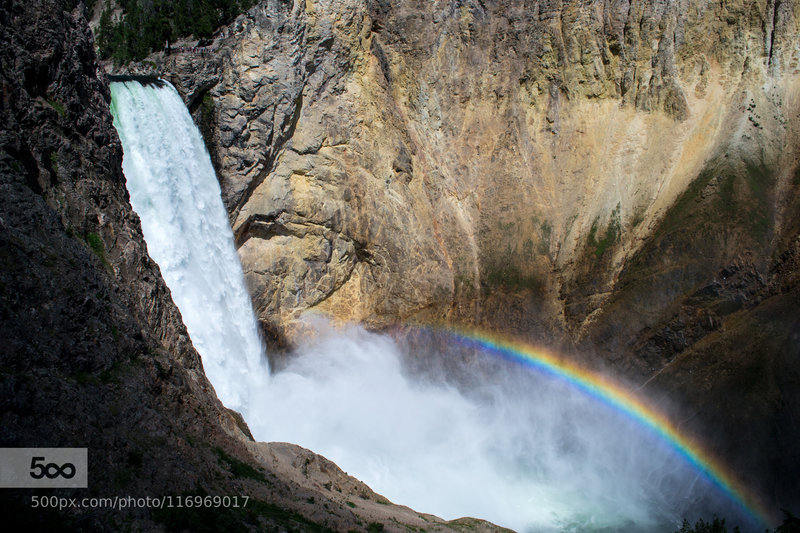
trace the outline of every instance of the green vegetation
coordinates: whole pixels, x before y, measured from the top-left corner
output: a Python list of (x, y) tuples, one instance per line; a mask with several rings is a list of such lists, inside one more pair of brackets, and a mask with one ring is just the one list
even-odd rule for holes
[[(548, 221), (540, 221), (538, 217), (533, 216), (529, 225), (522, 223), (518, 224), (512, 221), (507, 223), (499, 222), (499, 229), (503, 236), (500, 241), (507, 243), (504, 250), (492, 255), (483, 257), (481, 262), (484, 266), (481, 270), (481, 286), (486, 287), (501, 287), (514, 290), (529, 290), (535, 293), (541, 293), (545, 285), (543, 277), (537, 270), (541, 268), (537, 262), (537, 254), (547, 256), (549, 252), (550, 240), (552, 233), (552, 227)], [(463, 275), (456, 278), (457, 283), (463, 281), (471, 287), (472, 283)], [(530, 235), (521, 244), (517, 244), (522, 233)], [(464, 263), (469, 263), (465, 258)]]
[(102, 240), (98, 234), (94, 233), (89, 233), (86, 238), (86, 241), (92, 250), (95, 254), (103, 263), (108, 269), (111, 269), (111, 265), (107, 260), (105, 254), (104, 245)]
[(766, 237), (771, 228), (772, 222), (772, 218), (769, 207), (768, 186), (772, 185), (773, 176), (765, 167), (748, 164), (744, 177), (747, 184), (753, 197), (757, 201), (750, 204), (756, 208), (752, 211), (750, 220), (755, 234), (762, 238)]
[(367, 527), (367, 531), (370, 533), (379, 533), (384, 531), (384, 525), (380, 523), (376, 522), (370, 522)]
[(49, 157), (50, 162), (53, 173), (56, 174), (58, 173), (58, 156), (57, 152), (53, 151), (54, 152), (50, 152)]
[[(772, 172), (765, 165), (746, 162), (744, 169), (728, 166), (717, 168), (711, 166), (704, 170), (690, 185), (668, 212), (661, 225), (658, 233), (667, 233), (690, 226), (695, 230), (711, 230), (714, 224), (723, 223), (730, 227), (738, 225), (747, 229), (749, 233), (757, 242), (767, 237), (772, 225), (769, 196), (774, 180)], [(716, 181), (716, 191), (714, 191), (712, 179)], [(711, 192), (717, 193), (706, 200)]]
[(64, 106), (58, 101), (54, 99), (49, 99), (47, 100), (50, 106), (58, 113), (60, 117), (64, 118), (66, 116), (66, 112)]
[(111, 368), (103, 370), (99, 375), (99, 380), (104, 383), (110, 383), (114, 381), (116, 376), (119, 372), (122, 365), (118, 362), (115, 362)]
[(134, 365), (132, 359), (125, 362), (119, 361), (115, 361), (111, 367), (100, 372), (98, 378), (101, 383), (107, 383), (121, 382), (126, 375), (129, 374)]
[[(676, 530), (674, 533), (740, 533), (739, 526), (734, 526), (732, 530), (728, 529), (725, 523), (725, 519), (714, 516), (711, 522), (707, 522), (701, 518), (692, 526), (685, 518), (680, 529)], [(790, 512), (784, 510), (786, 517), (782, 524), (773, 530), (773, 533), (800, 533), (800, 518), (796, 517)], [(764, 532), (769, 533), (769, 529)]]
[(97, 378), (92, 374), (88, 373), (84, 371), (80, 371), (71, 376), (75, 381), (81, 385), (94, 384), (98, 382)]
[(201, 104), (201, 111), (202, 121), (207, 125), (211, 125), (214, 120), (214, 103), (212, 98), (209, 92), (205, 92), (202, 99)]
[[(671, 208), (670, 208), (659, 227), (659, 233), (667, 233), (677, 229), (696, 214), (702, 214), (702, 210), (693, 209), (700, 201), (702, 192), (710, 183), (715, 174), (711, 169), (707, 169), (702, 172), (693, 180)], [(696, 221), (692, 221), (692, 224), (697, 230), (705, 225)]]
[(487, 285), (492, 286), (499, 286), (516, 290), (522, 290), (526, 289), (536, 292), (541, 292), (544, 284), (541, 278), (534, 273), (527, 273), (522, 271), (517, 265), (518, 257), (516, 259), (509, 246), (504, 254), (487, 262), (487, 266), (485, 272)]
[(350, 501), (347, 501), (346, 504), (347, 505), (352, 508), (355, 508), (356, 506), (356, 504)]
[(87, 234), (87, 242), (94, 252), (100, 257), (104, 257), (104, 247), (101, 239), (98, 234), (93, 233)]
[(539, 254), (544, 255), (548, 255), (549, 251), (549, 245), (552, 234), (552, 227), (548, 221), (545, 220), (540, 223), (540, 232), (541, 240), (539, 241), (538, 250)]
[[(475, 288), (472, 277), (462, 272), (456, 271), (454, 275), (454, 281), (456, 293), (468, 298), (472, 298), (475, 293)], [(463, 262), (459, 264), (466, 264)]]
[[(714, 254), (733, 249), (756, 249), (767, 244), (772, 235), (774, 222), (773, 200), (775, 177), (768, 165), (740, 159), (731, 154), (726, 154), (709, 163), (687, 187), (668, 210), (643, 247), (628, 261), (618, 281), (617, 287), (637, 286), (636, 291), (649, 287), (659, 279), (679, 280), (663, 270), (666, 252), (671, 264), (684, 268), (698, 264), (706, 264)], [(687, 282), (681, 290), (689, 290), (693, 286)], [(706, 250), (705, 255), (695, 253), (697, 249)]]
[(523, 256), (529, 260), (533, 259), (534, 245), (532, 239), (529, 238), (524, 241), (523, 247)]
[(256, 0), (118, 0), (123, 13), (121, 17), (115, 17), (109, 0), (106, 0), (97, 31), (96, 39), (101, 59), (113, 59), (115, 63), (122, 64), (134, 60), (141, 60), (153, 51), (162, 49), (167, 42), (192, 35), (196, 38), (208, 38), (222, 25), (229, 23), (239, 14), (250, 8)]
[(230, 456), (220, 448), (216, 447), (213, 449), (220, 461), (228, 464), (231, 472), (236, 478), (245, 478), (263, 482), (267, 482), (267, 480), (263, 474), (248, 464), (236, 458)]
[(599, 258), (604, 254), (608, 247), (618, 241), (621, 233), (620, 211), (621, 207), (619, 202), (611, 214), (611, 218), (602, 238), (597, 239), (597, 235), (599, 218), (596, 218), (592, 224), (588, 238), (588, 243), (590, 247), (594, 248), (594, 255)]
[[(728, 533), (728, 530), (725, 524), (725, 519), (721, 519), (715, 516), (711, 522), (707, 522), (702, 519), (698, 520), (694, 526), (691, 526), (688, 521), (684, 519), (682, 527), (674, 533)], [(739, 528), (735, 526), (731, 533), (739, 533)]]
[(79, 371), (69, 376), (81, 385), (95, 385), (119, 382), (124, 375), (129, 372), (132, 366), (132, 362), (125, 362), (115, 361), (109, 368), (105, 369), (98, 373)]

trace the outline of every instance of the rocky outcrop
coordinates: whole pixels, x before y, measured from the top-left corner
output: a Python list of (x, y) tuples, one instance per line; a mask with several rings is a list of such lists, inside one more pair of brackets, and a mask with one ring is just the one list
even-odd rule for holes
[[(43, 491), (4, 489), (0, 503), (7, 529), (98, 531), (120, 530), (223, 531), (349, 530), (370, 527), (390, 531), (406, 531), (404, 524), (424, 524), (427, 531), (455, 531), (461, 526), (395, 506), (313, 453), (287, 445), (254, 443), (241, 417), (218, 402), (156, 264), (148, 257), (138, 218), (130, 206), (121, 167), (122, 150), (109, 113), (109, 90), (96, 57), (83, 3), (64, 0), (7, 1), (0, 9), (0, 121), (0, 331), (0, 447), (87, 447), (89, 451), (89, 488), (46, 492), (64, 498), (102, 497), (225, 496), (249, 497), (248, 506), (191, 508), (33, 508), (30, 497)], [(308, 464), (324, 465), (309, 479)]]

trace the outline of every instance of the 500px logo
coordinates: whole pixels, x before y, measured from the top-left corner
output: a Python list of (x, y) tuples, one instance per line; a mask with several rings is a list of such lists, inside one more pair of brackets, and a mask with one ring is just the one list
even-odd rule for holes
[(87, 448), (0, 448), (0, 487), (7, 488), (84, 488), (88, 487), (88, 455)]
[[(45, 465), (36, 463), (45, 461), (45, 457), (33, 457), (31, 461), (30, 476), (35, 479), (41, 479), (46, 476), (49, 479), (54, 479), (60, 476), (69, 479), (73, 478), (76, 472), (75, 464), (69, 463), (65, 463), (61, 465), (54, 463), (49, 463)], [(38, 472), (34, 471), (38, 468)]]

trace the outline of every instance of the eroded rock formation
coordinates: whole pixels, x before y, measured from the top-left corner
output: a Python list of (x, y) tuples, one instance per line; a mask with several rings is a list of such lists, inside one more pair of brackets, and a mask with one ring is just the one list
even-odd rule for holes
[(775, 237), (782, 235), (797, 163), (798, 7), (791, 2), (593, 2), (589, 3), (355, 2), (264, 2), (227, 29), (206, 54), (155, 55), (152, 61), (175, 81), (204, 124), (260, 319), (273, 332), (291, 337), (292, 324), (305, 309), (317, 308), (340, 318), (379, 325), (401, 320), (440, 320), (484, 324), (542, 338), (550, 334), (578, 342), (598, 329), (595, 325), (620, 291), (621, 275), (679, 215), (674, 210), (686, 191), (715, 196), (742, 219), (742, 225), (716, 210), (708, 214), (726, 223), (729, 234), (696, 270), (669, 278), (680, 285), (651, 302), (632, 334), (658, 321), (677, 295), (691, 292), (745, 252), (761, 256), (759, 268), (767, 268)]
[[(171, 78), (185, 96), (208, 140), (259, 319), (273, 344), (290, 343), (308, 309), (379, 327), (394, 322), (464, 323), (509, 332), (611, 364), (647, 386), (686, 399), (688, 419), (726, 435), (735, 464), (784, 501), (797, 501), (796, 488), (776, 488), (800, 463), (790, 440), (797, 438), (798, 332), (796, 254), (800, 224), (797, 198), (800, 185), (800, 3), (774, 0), (542, 2), (292, 1), (264, 1), (223, 31), (205, 54), (152, 55), (147, 67)], [(758, 434), (779, 459), (759, 458), (736, 433)]]

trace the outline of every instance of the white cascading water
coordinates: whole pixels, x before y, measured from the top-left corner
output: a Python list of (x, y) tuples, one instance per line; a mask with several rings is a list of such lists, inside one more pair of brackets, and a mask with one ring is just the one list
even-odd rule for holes
[(600, 404), (567, 384), (513, 367), (473, 379), (478, 385), (468, 393), (448, 383), (447, 376), (411, 377), (403, 364), (402, 351), (393, 339), (356, 328), (336, 329), (318, 323), (319, 334), (302, 346), (285, 369), (270, 377), (213, 168), (199, 133), (173, 86), (112, 82), (112, 113), (124, 147), (123, 166), (133, 207), (141, 218), (149, 253), (159, 264), (211, 381), (225, 405), (241, 411), (257, 440), (293, 442), (321, 453), (395, 502), (450, 519), (471, 515), (522, 531), (670, 531), (678, 528), (681, 517), (695, 517), (699, 500), (703, 517), (714, 511), (730, 518), (740, 511), (668, 445), (630, 419)]
[(178, 307), (193, 343), (202, 358), (205, 371), (220, 398), (226, 406), (247, 414), (253, 380), (266, 371), (266, 360), (233, 238), (218, 182), (202, 138), (177, 91), (166, 82), (147, 84), (132, 81), (111, 83), (112, 115), (124, 149), (123, 167), (132, 206), (140, 218), (149, 253), (156, 261)]

